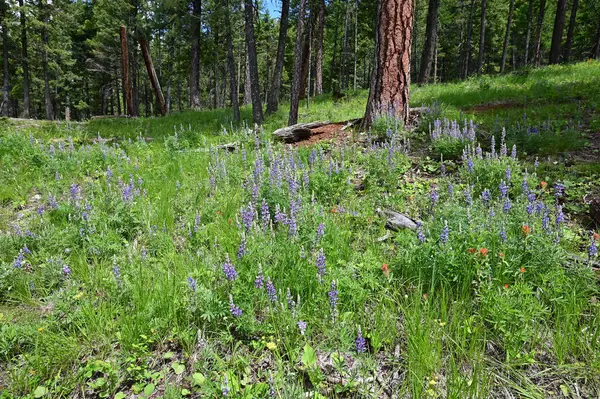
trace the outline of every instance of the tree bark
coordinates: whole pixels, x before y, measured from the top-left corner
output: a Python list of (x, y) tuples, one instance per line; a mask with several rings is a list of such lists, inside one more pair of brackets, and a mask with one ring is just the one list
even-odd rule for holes
[(248, 47), (247, 46), (247, 41), (245, 45), (246, 50), (245, 55), (245, 72), (244, 89), (244, 93), (243, 104), (248, 105), (252, 103), (251, 81), (250, 64)]
[(597, 34), (595, 48), (594, 56), (596, 60), (600, 60), (600, 20), (598, 26), (597, 30)]
[(245, 0), (245, 29), (250, 75), (250, 84), (252, 101), (253, 123), (260, 125), (263, 120), (262, 103), (260, 97), (260, 92), (257, 57), (253, 23), (254, 11), (253, 0)]
[(562, 39), (564, 27), (565, 17), (567, 6), (567, 0), (557, 0), (557, 8), (553, 32), (549, 60), (550, 64), (554, 64), (559, 63), (561, 55), (561, 49)]
[(528, 5), (527, 21), (527, 25), (526, 36), (525, 45), (524, 64), (528, 66), (529, 60), (530, 41), (531, 33), (531, 28), (533, 9), (533, 0), (529, 0)]
[(226, 33), (227, 49), (227, 59), (230, 78), (230, 99), (233, 112), (233, 119), (235, 123), (239, 123), (240, 121), (239, 99), (238, 94), (238, 90), (236, 76), (236, 68), (233, 50), (233, 42), (231, 24), (231, 16), (230, 18), (231, 10), (229, 0), (225, 0), (225, 5), (226, 8), (225, 13)]
[(564, 58), (565, 62), (569, 62), (572, 49), (574, 33), (576, 23), (576, 19), (578, 8), (578, 0), (573, 0), (569, 24), (566, 41), (565, 48)]
[(117, 113), (119, 116), (122, 115), (121, 102), (121, 95), (119, 85), (118, 63), (114, 69), (114, 88), (116, 100), (117, 108)]
[(545, 16), (546, 0), (540, 0), (537, 22), (536, 40), (535, 47), (535, 62), (537, 67), (539, 67), (541, 63), (541, 43), (543, 27), (544, 17)]
[(469, 75), (470, 63), (470, 59), (471, 53), (470, 55), (472, 37), (473, 23), (473, 18), (475, 7), (475, 0), (472, 0), (471, 3), (467, 31), (467, 41), (465, 51), (464, 67), (463, 74), (463, 79), (466, 79)]
[(190, 105), (192, 109), (200, 109), (200, 93), (199, 89), (200, 77), (200, 47), (201, 13), (201, 0), (192, 0), (192, 11), (190, 28), (191, 52), (191, 64), (189, 88), (190, 92)]
[(478, 62), (477, 67), (477, 72), (480, 73), (482, 72), (484, 59), (485, 49), (485, 42), (486, 22), (487, 0), (482, 0), (481, 11), (480, 33), (479, 48)]
[(24, 0), (19, 0), (21, 33), (21, 48), (22, 60), (21, 60), (23, 72), (23, 94), (24, 98), (22, 118), (29, 118), (31, 110), (30, 97), (30, 87), (29, 66), (28, 53), (27, 34), (26, 17), (24, 7)]
[(289, 114), (288, 125), (292, 125), (297, 124), (298, 118), (298, 110), (299, 106), (301, 81), (302, 77), (303, 55), (303, 43), (306, 8), (307, 0), (300, 0), (298, 15), (296, 42), (294, 56), (295, 54), (294, 71), (291, 95), (290, 113)]
[(511, 28), (514, 11), (515, 0), (511, 0), (510, 4), (508, 17), (505, 35), (502, 56), (501, 60), (500, 73), (504, 73), (510, 37)]
[(173, 73), (174, 51), (174, 47), (172, 44), (169, 48), (169, 61), (167, 67), (167, 71), (168, 77), (166, 91), (166, 105), (167, 113), (171, 113), (172, 103), (172, 83)]
[(2, 25), (2, 36), (3, 58), (3, 97), (0, 106), (0, 115), (5, 116), (9, 116), (10, 112), (10, 101), (9, 97), (10, 89), (10, 79), (8, 39), (8, 20), (7, 15), (8, 5), (5, 0), (0, 3), (0, 9)]
[(440, 4), (440, 0), (429, 0), (426, 30), (426, 35), (420, 67), (419, 78), (419, 83), (427, 83), (431, 73), (432, 62), (434, 57), (438, 26), (438, 12)]
[(159, 111), (161, 115), (165, 116), (167, 112), (165, 101), (161, 88), (152, 60), (148, 43), (143, 37), (140, 41), (142, 52), (146, 67), (151, 84), (153, 90), (155, 95), (157, 106), (159, 107)]
[(48, 53), (49, 35), (47, 26), (49, 23), (49, 10), (47, 10), (48, 5), (47, 5), (45, 0), (40, 0), (40, 9), (42, 26), (43, 58), (44, 89), (44, 98), (46, 119), (50, 120), (54, 120), (54, 113), (50, 90), (49, 79), (49, 60)]
[(315, 35), (314, 40), (315, 68), (314, 95), (317, 96), (323, 94), (323, 40), (324, 32), (325, 10), (325, 0), (318, 0), (318, 9), (317, 14)]
[(276, 112), (278, 108), (280, 92), (283, 70), (285, 54), (285, 49), (288, 26), (289, 4), (290, 0), (282, 0), (282, 7), (280, 19), (280, 26), (277, 53), (275, 67), (271, 84), (271, 88), (268, 93), (267, 100), (267, 114), (271, 114)]
[(136, 116), (134, 107), (129, 73), (129, 64), (127, 36), (126, 26), (121, 26), (120, 29), (121, 49), (122, 67), (122, 74), (123, 88), (125, 95), (125, 99), (129, 116)]
[(375, 118), (382, 113), (394, 115), (408, 123), (409, 109), (410, 62), (413, 19), (413, 0), (381, 0), (378, 6), (378, 24), (376, 29), (375, 48), (375, 63), (373, 71), (370, 92), (362, 127), (366, 129), (370, 128)]

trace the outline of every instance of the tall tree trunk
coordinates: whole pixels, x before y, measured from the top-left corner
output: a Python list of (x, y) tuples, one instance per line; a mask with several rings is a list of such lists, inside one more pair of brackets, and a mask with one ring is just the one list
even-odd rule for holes
[(435, 48), (434, 53), (434, 59), (433, 63), (434, 65), (434, 69), (433, 84), (437, 83), (438, 79), (438, 36), (436, 33), (434, 48)]
[(235, 60), (233, 50), (233, 43), (230, 13), (231, 15), (231, 8), (228, 0), (225, 3), (226, 10), (225, 15), (227, 49), (227, 58), (230, 82), (230, 99), (233, 110), (233, 119), (235, 123), (240, 123), (240, 116), (238, 92), (236, 77), (236, 71)]
[(479, 44), (479, 51), (477, 69), (477, 73), (481, 73), (483, 69), (484, 56), (485, 52), (485, 42), (486, 22), (487, 0), (482, 0), (481, 11), (480, 33)]
[(574, 33), (576, 23), (576, 19), (578, 8), (578, 0), (573, 0), (569, 24), (565, 48), (564, 58), (565, 62), (569, 62), (572, 49)]
[(505, 35), (502, 56), (501, 60), (500, 73), (504, 73), (506, 61), (508, 51), (508, 47), (510, 38), (510, 34), (513, 16), (514, 10), (515, 0), (511, 0), (509, 10)]
[(246, 42), (245, 49), (246, 47), (245, 58), (245, 73), (244, 88), (244, 92), (243, 105), (247, 105), (251, 104), (252, 100), (251, 81), (250, 65), (250, 61), (248, 47)]
[(354, 63), (353, 86), (353, 90), (356, 91), (357, 89), (357, 78), (358, 56), (358, 0), (356, 0), (355, 6), (354, 25)]
[(543, 27), (544, 17), (545, 16), (546, 0), (540, 0), (537, 22), (536, 40), (535, 47), (535, 63), (538, 68), (541, 63), (541, 47)]
[(336, 65), (337, 59), (339, 58), (338, 53), (338, 43), (339, 19), (334, 25), (334, 36), (333, 51), (331, 63), (330, 68), (330, 74), (329, 78), (330, 82), (330, 90), (335, 93), (339, 87), (339, 83), (334, 78), (334, 73)]
[(245, 31), (250, 71), (250, 83), (252, 102), (253, 119), (254, 123), (260, 125), (263, 121), (262, 103), (260, 97), (260, 91), (258, 71), (258, 67), (254, 29), (254, 25), (253, 21), (254, 17), (254, 11), (253, 0), (245, 0)]
[(550, 64), (554, 64), (559, 63), (561, 55), (561, 49), (565, 18), (567, 6), (567, 0), (557, 0), (557, 8), (553, 32), (549, 60)]
[(9, 56), (8, 29), (9, 22), (7, 16), (8, 5), (5, 0), (0, 1), (0, 8), (2, 27), (2, 36), (3, 58), (3, 97), (0, 106), (0, 115), (5, 116), (9, 116), (10, 112), (10, 99), (9, 101), (10, 83)]
[(533, 0), (529, 0), (528, 5), (527, 21), (527, 25), (525, 45), (524, 64), (528, 66), (529, 60), (530, 41), (531, 33), (531, 29), (533, 9)]
[(160, 83), (155, 70), (152, 60), (149, 46), (148, 42), (144, 39), (140, 39), (140, 43), (144, 60), (152, 88), (154, 92), (158, 109), (161, 115), (165, 116), (167, 112), (166, 106), (163, 94), (161, 88)]
[(22, 118), (29, 118), (31, 110), (30, 97), (30, 86), (29, 67), (28, 52), (27, 35), (26, 16), (24, 8), (24, 0), (19, 0), (21, 33), (21, 48), (22, 60), (21, 60), (23, 72), (23, 94), (24, 98)]
[[(213, 88), (214, 92), (213, 101), (213, 109), (216, 109), (218, 107), (219, 99), (218, 95), (219, 93), (218, 85), (219, 79), (218, 81), (219, 61), (219, 53), (216, 45), (214, 49), (213, 70), (213, 74), (214, 82)], [(215, 33), (215, 43), (219, 43), (219, 38), (217, 25), (212, 29)]]
[(426, 35), (420, 67), (419, 80), (420, 83), (427, 83), (429, 79), (435, 50), (435, 43), (437, 39), (438, 21), (438, 12), (440, 4), (440, 0), (429, 0), (426, 29)]
[(282, 7), (280, 19), (280, 26), (277, 53), (275, 67), (272, 80), (271, 87), (268, 93), (267, 100), (267, 114), (271, 114), (277, 111), (278, 107), (285, 55), (285, 49), (288, 25), (289, 5), (290, 0), (282, 0)]
[(471, 53), (470, 55), (472, 37), (473, 23), (473, 19), (475, 7), (475, 0), (472, 0), (471, 3), (467, 31), (467, 41), (465, 51), (464, 67), (463, 74), (463, 79), (466, 79), (469, 75), (470, 63), (470, 59)]
[(310, 26), (304, 36), (303, 49), (301, 58), (302, 60), (302, 65), (301, 82), (299, 90), (300, 94), (300, 99), (304, 99), (307, 94), (307, 88), (309, 85), (307, 81), (309, 70), (310, 64), (309, 60), (311, 51), (311, 41)]
[(192, 0), (192, 11), (190, 28), (191, 52), (191, 63), (189, 88), (190, 94), (190, 105), (192, 109), (200, 109), (200, 93), (199, 89), (200, 79), (200, 45), (201, 23), (201, 0)]
[(300, 0), (298, 15), (296, 42), (294, 55), (295, 55), (293, 80), (292, 85), (290, 110), (288, 122), (288, 125), (293, 125), (297, 123), (298, 119), (298, 110), (299, 106), (301, 81), (302, 77), (303, 55), (303, 43), (306, 8), (307, 0)]
[(117, 108), (117, 113), (119, 116), (122, 115), (121, 104), (121, 97), (119, 79), (118, 68), (118, 63), (114, 68), (114, 88), (116, 100)]
[(173, 73), (174, 51), (174, 47), (172, 44), (169, 48), (169, 61), (167, 67), (167, 71), (168, 77), (166, 91), (166, 104), (167, 114), (170, 113), (172, 105), (172, 83)]
[(378, 22), (376, 30), (375, 47), (375, 63), (373, 71), (370, 91), (363, 123), (364, 130), (370, 128), (375, 118), (381, 113), (392, 114), (408, 123), (409, 106), (410, 64), (413, 17), (413, 0), (380, 0), (378, 7)]
[(325, 10), (325, 0), (318, 0), (318, 7), (314, 43), (315, 64), (314, 89), (314, 95), (318, 96), (323, 93), (323, 41), (324, 32)]
[(596, 60), (600, 60), (600, 20), (597, 28), (596, 41), (595, 47), (594, 56)]
[(49, 40), (48, 25), (50, 17), (48, 7), (45, 0), (40, 0), (40, 4), (42, 19), (42, 23), (43, 59), (44, 88), (44, 98), (46, 119), (50, 120), (54, 120), (54, 113), (50, 90), (49, 79), (49, 63), (48, 50)]
[(120, 29), (121, 49), (122, 65), (122, 82), (127, 111), (128, 111), (128, 116), (136, 116), (133, 100), (130, 78), (129, 73), (129, 53), (127, 39), (127, 32), (125, 26), (121, 26)]
[(348, 45), (348, 27), (350, 15), (350, 0), (346, 0), (346, 10), (344, 27), (343, 40), (343, 47), (341, 60), (340, 65), (340, 70), (339, 74), (343, 89), (348, 89), (347, 74), (347, 56), (349, 52)]
[(133, 41), (133, 49), (131, 53), (131, 57), (130, 61), (131, 65), (130, 69), (131, 69), (132, 95), (132, 102), (134, 111), (132, 115), (139, 116), (140, 114), (140, 90), (141, 82), (140, 77), (138, 73), (138, 66), (137, 57), (138, 53), (137, 48), (135, 41)]

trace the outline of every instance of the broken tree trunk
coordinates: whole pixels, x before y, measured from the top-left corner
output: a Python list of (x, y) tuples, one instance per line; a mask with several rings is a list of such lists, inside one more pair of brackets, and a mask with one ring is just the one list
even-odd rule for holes
[(312, 129), (327, 125), (332, 123), (328, 121), (324, 122), (317, 122), (296, 124), (276, 130), (273, 134), (287, 143), (293, 143), (304, 140), (308, 139), (312, 134)]
[(159, 107), (161, 113), (164, 117), (166, 114), (166, 105), (165, 101), (156, 72), (153, 65), (150, 53), (148, 42), (144, 39), (140, 39), (140, 43), (144, 60), (148, 73), (151, 83), (153, 89), (156, 97), (157, 104)]
[(418, 226), (416, 222), (412, 219), (405, 215), (388, 209), (381, 209), (379, 208), (375, 211), (381, 216), (386, 217), (386, 223), (385, 227), (390, 230), (395, 231), (399, 231), (403, 229), (416, 230)]
[(127, 34), (125, 26), (121, 26), (120, 30), (121, 48), (123, 76), (123, 89), (125, 93), (125, 97), (127, 106), (127, 111), (129, 116), (134, 116), (134, 110), (133, 103), (131, 86), (129, 78), (129, 72), (128, 67), (129, 63), (128, 58), (128, 53)]

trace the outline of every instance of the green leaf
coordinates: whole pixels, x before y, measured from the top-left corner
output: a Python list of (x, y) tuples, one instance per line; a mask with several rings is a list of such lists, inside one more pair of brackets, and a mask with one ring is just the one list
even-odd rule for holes
[(192, 378), (194, 385), (200, 386), (204, 384), (206, 380), (205, 376), (203, 374), (199, 373), (194, 373), (193, 375), (192, 373)]
[(304, 349), (302, 357), (302, 362), (305, 366), (310, 367), (317, 363), (317, 358), (315, 350), (310, 346), (311, 345), (306, 344), (304, 347)]
[(46, 395), (48, 392), (47, 388), (46, 388), (43, 386), (39, 386), (35, 389), (34, 394), (34, 398), (40, 398)]
[(126, 398), (126, 394), (122, 392), (119, 392), (115, 394), (114, 399), (124, 399)]
[(181, 395), (183, 396), (187, 396), (191, 394), (191, 392), (187, 389), (183, 388), (181, 391)]
[(154, 391), (155, 389), (155, 385), (151, 383), (147, 385), (146, 386), (143, 391), (146, 396), (150, 396)]
[(176, 375), (180, 375), (181, 374), (185, 371), (185, 366), (182, 364), (178, 362), (176, 362), (172, 364), (172, 367)]
[(169, 359), (173, 358), (174, 354), (174, 352), (170, 351), (162, 355), (163, 359)]

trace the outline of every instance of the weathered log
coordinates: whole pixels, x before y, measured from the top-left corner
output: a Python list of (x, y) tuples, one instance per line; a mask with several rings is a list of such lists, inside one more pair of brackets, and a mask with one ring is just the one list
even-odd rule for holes
[(386, 223), (385, 227), (390, 230), (395, 231), (399, 231), (403, 229), (416, 230), (417, 228), (417, 223), (411, 218), (406, 215), (387, 209), (383, 209), (378, 208), (377, 211), (378, 214), (386, 218)]
[(330, 124), (332, 123), (328, 121), (323, 122), (319, 122), (305, 123), (297, 124), (286, 127), (281, 128), (273, 132), (273, 134), (287, 143), (293, 143), (304, 140), (308, 139), (312, 134), (312, 129), (313, 129)]

